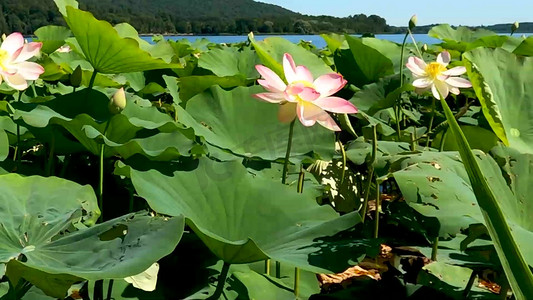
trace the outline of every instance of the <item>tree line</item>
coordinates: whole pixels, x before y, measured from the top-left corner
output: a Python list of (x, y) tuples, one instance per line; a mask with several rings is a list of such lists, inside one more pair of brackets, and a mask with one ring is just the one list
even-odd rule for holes
[[(80, 8), (91, 11), (97, 18), (106, 20), (113, 24), (126, 22), (132, 25), (141, 33), (180, 34), (244, 34), (252, 31), (265, 34), (276, 33), (310, 34), (324, 32), (353, 33), (375, 33), (396, 32), (399, 28), (388, 26), (385, 19), (375, 15), (367, 16), (363, 14), (358, 14), (343, 18), (327, 16), (309, 16), (296, 13), (274, 5), (260, 3), (250, 0), (206, 0), (202, 1), (184, 0), (99, 0), (80, 0)], [(64, 21), (52, 0), (3, 0), (0, 4), (0, 32), (7, 33), (17, 31), (26, 34), (31, 34), (39, 27), (52, 24), (64, 25)]]

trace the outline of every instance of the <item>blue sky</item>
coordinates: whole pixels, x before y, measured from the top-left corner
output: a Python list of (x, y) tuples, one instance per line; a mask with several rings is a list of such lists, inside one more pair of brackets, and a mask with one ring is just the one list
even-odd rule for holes
[(419, 25), (438, 23), (448, 23), (454, 25), (489, 25), (501, 23), (526, 22), (533, 22), (533, 0), (443, 0), (414, 0), (406, 1), (384, 0), (364, 0), (360, 1), (352, 0), (258, 0), (262, 2), (274, 4), (305, 14), (318, 15), (322, 14), (343, 17), (350, 15), (362, 13), (368, 15), (375, 14), (385, 18), (389, 25), (404, 26), (413, 14), (417, 14)]

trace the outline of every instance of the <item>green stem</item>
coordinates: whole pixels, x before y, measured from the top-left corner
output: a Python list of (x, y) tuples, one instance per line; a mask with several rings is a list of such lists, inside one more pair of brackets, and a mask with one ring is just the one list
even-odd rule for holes
[(468, 299), (469, 294), (474, 284), (475, 280), (477, 276), (477, 272), (476, 271), (472, 271), (472, 273), (470, 277), (466, 287), (465, 288), (463, 292), (463, 295), (464, 299)]
[(72, 154), (68, 154), (65, 158), (63, 162), (63, 165), (60, 172), (59, 177), (64, 178), (67, 170), (68, 166), (69, 165), (72, 158)]
[(264, 269), (265, 267), (265, 273), (266, 275), (270, 275), (271, 269), (270, 264), (271, 266), (271, 261), (272, 260), (268, 259), (266, 261), (265, 259), (265, 264)]
[[(295, 268), (294, 279), (294, 292), (295, 298), (298, 298), (299, 294), (300, 286), (299, 287), (300, 275), (300, 270), (299, 268)], [(297, 192), (299, 193), (303, 193), (304, 186), (305, 172), (303, 166), (301, 164), (299, 177), (298, 181)]]
[(431, 260), (433, 261), (437, 261), (438, 248), (439, 242), (439, 237), (437, 236), (434, 241), (432, 247)]
[(97, 73), (99, 73), (95, 70), (94, 70), (90, 79), (89, 85), (88, 88), (90, 90), (93, 88)]
[[(289, 162), (292, 145), (293, 133), (296, 120), (295, 118), (290, 124), (288, 141), (287, 146), (284, 163), (282, 175), (282, 184), (286, 184)], [(280, 262), (276, 262), (276, 278), (280, 278), (281, 276), (281, 266)]]
[(224, 264), (220, 274), (218, 278), (217, 286), (215, 291), (213, 295), (207, 298), (207, 300), (215, 300), (219, 299), (223, 292), (228, 273), (229, 272), (230, 264), (225, 262), (224, 263)]
[(369, 172), (367, 180), (367, 186), (365, 191), (364, 200), (361, 218), (362, 218), (362, 223), (364, 223), (366, 216), (368, 207), (368, 203), (371, 186), (374, 175), (374, 169), (377, 159), (377, 150), (378, 146), (377, 139), (377, 126), (373, 126), (373, 131), (372, 152), (371, 161), (370, 163)]
[(417, 53), (422, 60), (423, 56), (417, 44), (415, 38), (414, 40), (414, 36), (413, 36), (411, 31), (409, 29), (408, 32), (414, 45), (417, 52)]
[[(102, 144), (100, 148), (99, 163), (99, 182), (98, 197), (98, 201), (101, 214), (100, 215), (100, 221), (103, 221), (104, 212), (103, 203), (103, 197), (104, 165), (104, 164), (105, 141), (102, 141)], [(103, 138), (105, 138), (106, 133), (108, 129), (110, 122), (108, 119), (105, 129), (104, 128)]]
[(340, 139), (338, 139), (339, 148), (340, 148), (342, 156), (342, 164), (341, 183), (339, 184), (343, 185), (345, 177), (346, 166), (347, 162), (347, 158), (344, 146)]
[(448, 130), (446, 129), (444, 129), (444, 131), (442, 135), (441, 142), (439, 147), (439, 151), (442, 152), (444, 151), (445, 142), (447, 137)]
[[(17, 140), (17, 142), (15, 151), (16, 167), (18, 171), (20, 169), (21, 159), (20, 131), (20, 126), (17, 122), (16, 126)], [(18, 103), (20, 103), (22, 94), (22, 91), (19, 91), (17, 102)]]
[(416, 139), (417, 141), (416, 134), (416, 128), (414, 128), (413, 132), (409, 135), (411, 135), (411, 139), (410, 144), (411, 151), (416, 151)]
[(377, 239), (379, 235), (379, 229), (380, 209), (381, 204), (380, 197), (380, 185), (378, 181), (377, 176), (375, 180), (376, 189), (376, 193), (375, 216), (374, 238), (376, 238)]
[(297, 191), (299, 193), (303, 193), (304, 186), (305, 172), (302, 164), (300, 167), (300, 171), (298, 180)]
[[(400, 88), (403, 87), (404, 83), (404, 58), (405, 46), (407, 39), (409, 35), (409, 30), (405, 35), (402, 43), (400, 61)], [(401, 93), (398, 97), (397, 101), (395, 103), (394, 109), (396, 122), (396, 126), (398, 141), (399, 143), (401, 140), (400, 117), (400, 113), (401, 107), (400, 103), (401, 97)]]
[(300, 270), (299, 268), (295, 268), (294, 279), (294, 294), (296, 299), (298, 299), (299, 295), (299, 291), (300, 289), (299, 285), (300, 277)]
[(440, 94), (440, 101), (447, 119), (450, 125), (450, 129), (459, 147), (459, 153), (464, 164), (479, 206), (484, 218), (489, 233), (491, 238), (494, 242), (495, 248), (514, 295), (518, 300), (525, 299), (533, 299), (533, 275), (526, 261), (511, 232), (511, 229), (503, 212), (499, 205), (498, 200), (489, 182), (484, 176), (481, 168), (472, 151), (466, 138), (445, 99)]
[(134, 209), (134, 192), (132, 188), (128, 188), (129, 196), (129, 212), (132, 213)]
[(55, 136), (56, 135), (52, 134), (52, 140), (50, 144), (49, 156), (48, 157), (46, 172), (46, 176), (48, 177), (52, 175), (52, 170), (54, 162), (55, 143)]
[(430, 122), (428, 130), (426, 145), (426, 148), (428, 148), (430, 143), (431, 137), (430, 139), (430, 134), (433, 126), (435, 115), (436, 100), (433, 96), (433, 99), (431, 109), (431, 115)]
[(292, 145), (292, 141), (293, 137), (294, 127), (296, 119), (290, 123), (289, 134), (286, 152), (283, 169), (282, 178), (282, 184), (286, 184), (286, 180), (288, 169), (289, 162)]
[(97, 280), (95, 283), (94, 287), (93, 298), (95, 300), (104, 300), (103, 293), (103, 280)]
[(107, 295), (106, 300), (111, 300), (112, 298), (112, 293), (114, 281), (112, 278), (111, 280), (109, 280)]

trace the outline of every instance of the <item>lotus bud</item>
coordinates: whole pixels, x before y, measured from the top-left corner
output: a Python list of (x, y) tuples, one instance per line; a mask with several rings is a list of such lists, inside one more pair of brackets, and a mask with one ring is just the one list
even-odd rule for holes
[(520, 22), (515, 22), (512, 24), (511, 35), (517, 30), (518, 30), (520, 24), (518, 23)]
[(424, 53), (428, 51), (428, 45), (427, 44), (423, 44), (422, 49), (421, 49)]
[(121, 112), (126, 106), (126, 97), (125, 93), (124, 88), (120, 88), (111, 98), (109, 104), (109, 111), (113, 114), (117, 114)]
[(83, 71), (82, 70), (80, 66), (78, 66), (73, 72), (70, 76), (70, 82), (73, 87), (80, 87), (82, 80)]
[(415, 15), (413, 15), (409, 21), (409, 30), (413, 30), (416, 27), (417, 23), (417, 16)]

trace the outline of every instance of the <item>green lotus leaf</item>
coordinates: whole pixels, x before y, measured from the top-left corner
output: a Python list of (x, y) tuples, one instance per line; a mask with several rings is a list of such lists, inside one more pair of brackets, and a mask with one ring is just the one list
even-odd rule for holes
[(392, 61), (387, 57), (371, 46), (365, 45), (362, 39), (353, 37), (346, 35), (345, 37), (349, 46), (349, 49), (343, 49), (341, 48), (336, 51), (334, 57), (337, 70), (351, 83), (358, 87), (362, 87), (365, 85), (375, 82), (379, 79), (384, 76), (393, 74), (393, 70), (394, 66)]
[[(191, 149), (194, 145), (194, 142), (178, 131), (167, 133), (160, 133), (150, 136), (142, 138), (134, 138), (122, 143), (117, 143), (109, 139), (107, 136), (116, 137), (121, 134), (116, 132), (107, 134), (107, 132), (105, 137), (100, 130), (102, 130), (101, 125), (99, 130), (89, 125), (82, 126), (82, 129), (90, 140), (103, 139), (106, 146), (107, 150), (104, 150), (104, 155), (109, 156), (117, 154), (126, 159), (136, 154), (141, 154), (152, 159), (166, 161), (176, 159), (182, 156), (188, 156)], [(127, 131), (130, 131), (128, 127), (118, 125), (108, 127), (114, 129), (118, 127)]]
[(100, 73), (109, 74), (123, 73), (143, 71), (156, 69), (177, 68), (181, 66), (175, 64), (169, 64), (161, 59), (156, 59), (139, 47), (139, 43), (134, 39), (130, 38), (122, 38), (118, 33), (108, 22), (97, 20), (91, 13), (80, 10), (70, 6), (66, 6), (66, 14), (65, 19), (70, 29), (78, 42), (80, 49), (96, 71)]
[[(362, 38), (363, 44), (372, 48), (373, 48), (389, 59), (393, 63), (394, 71), (398, 73), (400, 69), (405, 67), (403, 63), (401, 63), (401, 57), (402, 47), (398, 44), (384, 39), (374, 38)], [(404, 60), (408, 56), (409, 52), (406, 46), (404, 50)]]
[(256, 78), (259, 76), (254, 66), (261, 63), (255, 53), (249, 48), (245, 48), (239, 52), (237, 48), (231, 47), (226, 47), (221, 49), (214, 49), (202, 54), (198, 61), (198, 66), (204, 69), (210, 70), (214, 74), (219, 77), (234, 76), (241, 76), (244, 78)]
[(361, 90), (355, 93), (350, 101), (359, 109), (371, 115), (375, 114), (381, 110), (393, 107), (401, 93), (407, 91), (412, 91), (413, 87), (410, 85), (405, 85), (401, 88), (399, 77), (395, 76), (389, 76), (378, 80), (377, 82), (363, 86)]
[(139, 43), (139, 47), (143, 50), (149, 53), (152, 57), (157, 58), (161, 58), (167, 63), (171, 62), (172, 58), (175, 54), (173, 48), (164, 40), (155, 44), (151, 44), (139, 37), (137, 30), (134, 27), (127, 23), (123, 23), (113, 26), (121, 38), (130, 38), (135, 40)]
[(471, 224), (484, 223), (483, 219), (474, 194), (470, 185), (467, 174), (460, 160), (458, 152), (423, 152), (418, 154), (399, 155), (391, 159), (393, 169), (399, 169), (393, 175), (404, 197), (407, 204), (426, 217), (434, 217), (438, 219), (440, 224), (439, 236), (444, 237), (452, 236), (468, 228)]
[[(185, 117), (181, 118), (178, 112), (178, 119), (182, 123), (195, 129), (196, 135), (203, 136), (207, 142), (220, 148), (229, 150), (237, 155), (249, 157), (260, 157), (267, 160), (274, 160), (285, 157), (289, 130), (289, 124), (279, 123), (277, 116), (279, 105), (262, 102), (252, 97), (252, 94), (259, 93), (264, 91), (261, 87), (257, 86), (249, 88), (240, 87), (227, 92), (216, 86), (188, 101), (186, 110), (193, 119)], [(334, 133), (318, 125), (311, 127), (305, 127), (297, 121), (295, 125), (291, 156), (298, 156), (313, 152), (317, 153), (325, 159), (331, 158), (334, 153)]]
[[(53, 124), (62, 126), (71, 134), (89, 151), (95, 155), (99, 155), (102, 143), (106, 144), (104, 156), (108, 157), (118, 154), (126, 158), (138, 153), (160, 160), (175, 158), (187, 153), (192, 148), (194, 135), (183, 128), (175, 122), (167, 115), (160, 112), (155, 107), (141, 107), (129, 98), (125, 109), (122, 113), (111, 117), (108, 108), (109, 99), (102, 92), (83, 90), (78, 92), (59, 97), (40, 105), (30, 104), (18, 104), (14, 117), (23, 119), (25, 123), (29, 125), (31, 131), (42, 137), (47, 133), (46, 128)], [(67, 145), (68, 140), (63, 141), (56, 150), (71, 152), (67, 149), (77, 149)], [(90, 103), (86, 99), (91, 99)], [(56, 142), (60, 142), (59, 138)]]
[(468, 67), (468, 73), (477, 96), (482, 104), (483, 112), (494, 132), (506, 145), (526, 153), (533, 153), (533, 80), (530, 75), (533, 71), (533, 58), (519, 57), (502, 49), (477, 48), (463, 55), (471, 63)]
[(40, 28), (35, 31), (35, 34), (37, 38), (36, 41), (44, 43), (41, 49), (43, 53), (49, 54), (53, 52), (65, 44), (65, 40), (72, 35), (71, 31), (67, 27), (53, 25), (49, 25)]
[(37, 176), (23, 177), (17, 174), (0, 175), (0, 229), (0, 263), (7, 263), (6, 274), (15, 285), (20, 278), (24, 278), (50, 295), (56, 297), (64, 297), (69, 285), (60, 283), (71, 283), (81, 278), (89, 280), (108, 278), (122, 278), (140, 273), (146, 269), (154, 262), (173, 251), (181, 236), (184, 224), (183, 217), (170, 218), (154, 217), (144, 213), (131, 214), (87, 228), (78, 223), (83, 220), (87, 223), (94, 223), (99, 215), (95, 194), (90, 186), (82, 186), (70, 181), (54, 177), (45, 178)]
[(284, 54), (287, 53), (291, 54), (296, 64), (306, 66), (311, 72), (315, 79), (324, 74), (333, 72), (331, 68), (321, 59), (313, 53), (281, 37), (271, 37), (259, 42), (252, 39), (252, 44), (263, 65), (267, 66), (279, 75), (283, 80), (284, 74), (282, 64)]
[(179, 90), (179, 96), (182, 101), (186, 102), (190, 99), (196, 95), (201, 93), (206, 90), (212, 86), (217, 85), (221, 87), (226, 89), (233, 88), (239, 86), (246, 86), (249, 81), (244, 79), (240, 76), (232, 76), (220, 77), (212, 75), (206, 75), (202, 76), (192, 76), (180, 77), (178, 80), (180, 89)]
[(7, 133), (2, 129), (0, 129), (0, 161), (2, 161), (6, 159), (8, 157), (9, 153), (9, 141)]
[(524, 40), (514, 49), (513, 53), (520, 56), (533, 56), (533, 37), (529, 37)]
[[(269, 257), (312, 272), (338, 271), (346, 267), (347, 261), (342, 254), (349, 250), (351, 256), (356, 246), (360, 244), (352, 239), (343, 239), (334, 235), (353, 226), (360, 220), (358, 215), (354, 213), (339, 217), (331, 207), (321, 207), (316, 204), (315, 197), (319, 194), (313, 189), (305, 190), (303, 194), (296, 193), (293, 187), (286, 186), (260, 174), (251, 174), (238, 162), (219, 163), (206, 159), (201, 159), (194, 170), (187, 166), (188, 171), (180, 171), (167, 164), (167, 169), (140, 171), (131, 168), (130, 173), (132, 182), (138, 194), (145, 199), (155, 211), (169, 215), (184, 215), (189, 225), (213, 253), (226, 262), (240, 264), (263, 260)], [(327, 259), (334, 251), (336, 259)]]
[(490, 36), (496, 36), (496, 33), (485, 29), (477, 29), (474, 31), (466, 27), (460, 26), (456, 28), (458, 29), (453, 29), (450, 25), (446, 24), (440, 24), (442, 25), (435, 26), (428, 32), (429, 36), (442, 40), (447, 41), (454, 41), (459, 42), (470, 43), (475, 41), (480, 38)]
[[(493, 131), (477, 126), (461, 126), (461, 129), (467, 138), (472, 149), (478, 149), (484, 152), (488, 152), (497, 145), (499, 140)], [(451, 135), (451, 133), (447, 133), (444, 141), (443, 150), (448, 151), (458, 151), (459, 147), (454, 139)], [(435, 137), (433, 141), (433, 145), (441, 145), (442, 139), (442, 133)]]
[[(424, 266), (418, 278), (418, 283), (435, 289), (443, 292), (447, 295), (453, 297), (450, 299), (465, 299), (463, 293), (472, 274), (473, 270), (464, 267), (438, 262), (433, 262), (425, 266)], [(482, 299), (491, 300), (502, 299), (499, 296), (486, 289), (480, 288), (479, 285), (475, 282), (469, 294), (468, 299)]]

